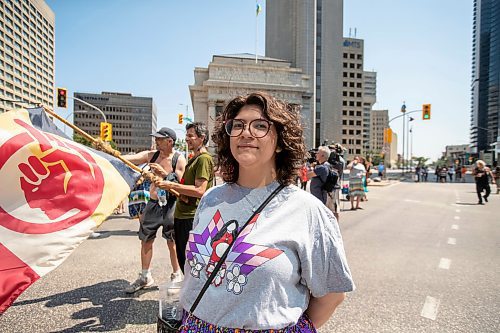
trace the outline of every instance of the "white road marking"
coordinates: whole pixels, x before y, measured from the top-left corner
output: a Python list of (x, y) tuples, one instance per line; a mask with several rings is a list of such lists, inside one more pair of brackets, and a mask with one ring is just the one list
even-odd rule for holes
[(451, 260), (446, 258), (441, 258), (440, 262), (438, 267), (442, 269), (449, 269), (451, 264)]
[(437, 316), (438, 310), (440, 304), (440, 300), (430, 296), (427, 296), (425, 302), (421, 311), (421, 316), (432, 320), (435, 320)]
[(460, 213), (461, 212), (460, 209), (456, 209), (456, 213)]
[(420, 203), (421, 201), (409, 199), (406, 199), (403, 201), (407, 202), (416, 203)]
[(456, 238), (448, 238), (448, 242), (447, 243), (451, 245), (456, 245)]
[(455, 221), (456, 220), (460, 220), (460, 217), (458, 216), (454, 216)]
[(451, 229), (456, 230), (460, 229), (458, 228), (460, 227), (456, 224), (453, 224), (451, 227)]

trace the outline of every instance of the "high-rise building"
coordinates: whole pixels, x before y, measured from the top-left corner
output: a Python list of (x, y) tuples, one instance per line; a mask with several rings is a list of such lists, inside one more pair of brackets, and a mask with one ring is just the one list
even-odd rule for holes
[(100, 112), (80, 101), (78, 99), (82, 100), (96, 107), (102, 111), (106, 117), (107, 122), (112, 124), (112, 132), (113, 140), (116, 144), (119, 151), (123, 153), (137, 152), (151, 148), (153, 142), (150, 134), (156, 131), (157, 127), (157, 110), (152, 98), (148, 97), (136, 97), (129, 93), (102, 92), (101, 94), (75, 92), (74, 97), (78, 98), (74, 100), (74, 119), (73, 123), (78, 127), (94, 137), (98, 137), (100, 133), (100, 122), (104, 121), (103, 116)]
[(473, 27), (473, 45), (472, 78), (471, 89), (472, 93), (471, 104), (471, 153), (479, 155), (480, 158), (486, 158), (483, 153), (497, 150), (493, 157), (490, 153), (488, 160), (492, 162), (491, 156), (498, 160), (498, 156), (500, 149), (500, 103), (499, 98), (500, 82), (500, 2), (496, 0), (474, 0)]
[(341, 127), (342, 98), (341, 93), (342, 69), (340, 65), (342, 61), (342, 54), (339, 46), (342, 42), (343, 26), (343, 0), (272, 0), (266, 2), (266, 57), (288, 60), (293, 67), (301, 68), (305, 74), (311, 77), (311, 86), (313, 93), (313, 107), (305, 119), (308, 124), (311, 139), (305, 143), (310, 147), (325, 143), (340, 142), (342, 126)]
[(371, 143), (375, 138), (371, 132), (371, 111), (373, 106), (376, 102), (376, 72), (372, 71), (364, 71), (363, 76), (364, 81), (363, 84), (364, 93), (363, 94), (363, 150), (366, 152), (372, 150), (373, 147)]
[(54, 96), (55, 44), (55, 14), (43, 0), (9, 0), (0, 2), (0, 112), (21, 106), (30, 106), (42, 105), (53, 108)]
[(388, 110), (371, 110), (370, 115), (370, 123), (371, 127), (370, 132), (371, 136), (370, 143), (370, 151), (375, 154), (380, 154), (384, 147), (384, 129), (389, 128), (388, 124), (389, 120)]
[(352, 38), (344, 38), (342, 45), (342, 95), (342, 143), (347, 149), (348, 156), (359, 155), (364, 153), (363, 148), (363, 132), (364, 128), (363, 124), (364, 120), (363, 109), (363, 98), (364, 92), (363, 85), (364, 81), (363, 76), (363, 48), (364, 50), (363, 40)]

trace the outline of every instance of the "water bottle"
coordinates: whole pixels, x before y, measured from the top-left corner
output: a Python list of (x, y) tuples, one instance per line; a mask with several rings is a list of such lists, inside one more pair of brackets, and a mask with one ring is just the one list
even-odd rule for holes
[(167, 194), (166, 190), (162, 189), (157, 189), (158, 201), (160, 206), (165, 206), (167, 203)]
[(159, 317), (165, 322), (168, 327), (173, 327), (180, 324), (179, 323), (182, 318), (183, 311), (179, 301), (180, 292), (183, 282), (170, 282), (159, 285)]

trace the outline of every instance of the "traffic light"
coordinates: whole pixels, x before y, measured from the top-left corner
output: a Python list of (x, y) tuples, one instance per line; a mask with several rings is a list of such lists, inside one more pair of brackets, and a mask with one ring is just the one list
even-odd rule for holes
[(178, 114), (178, 124), (183, 124), (183, 114)]
[(66, 108), (67, 106), (67, 89), (63, 88), (57, 88), (57, 106), (62, 108)]
[(112, 141), (112, 123), (102, 122), (100, 124), (100, 137), (102, 141), (104, 141), (108, 142)]
[(430, 120), (431, 118), (431, 104), (423, 104), (422, 111), (422, 119), (425, 120)]
[(387, 143), (391, 144), (392, 142), (392, 140), (393, 132), (391, 128), (385, 128), (383, 133), (384, 143)]

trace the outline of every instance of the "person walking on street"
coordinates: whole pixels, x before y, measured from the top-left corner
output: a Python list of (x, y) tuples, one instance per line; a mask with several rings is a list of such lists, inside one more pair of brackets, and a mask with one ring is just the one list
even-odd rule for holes
[[(482, 200), (484, 197), (484, 201), (487, 202), (491, 191), (489, 183), (489, 177), (493, 178), (492, 179), (492, 183), (496, 183), (494, 177), (490, 169), (486, 166), (484, 161), (480, 160), (476, 160), (476, 166), (473, 170), (473, 174), (476, 184), (476, 191), (478, 198), (478, 205), (484, 205)], [(484, 196), (481, 195), (484, 190), (485, 192)]]
[[(360, 200), (365, 194), (363, 186), (363, 179), (362, 179), (366, 172), (364, 165), (360, 162), (360, 158), (356, 155), (353, 160), (347, 167), (350, 171), (349, 176), (349, 193), (351, 205), (351, 210), (362, 209), (360, 206)], [(356, 201), (356, 206), (354, 206), (354, 201)]]
[(180, 293), (180, 304), (184, 310), (179, 333), (193, 332), (252, 332), (313, 333), (326, 322), (354, 285), (346, 258), (341, 235), (336, 219), (326, 207), (309, 193), (293, 185), (306, 153), (299, 111), (297, 107), (275, 99), (266, 93), (256, 93), (231, 100), (216, 120), (213, 139), (218, 148), (217, 162), (222, 171), (225, 183), (210, 189), (200, 201), (187, 251), (189, 269)]
[[(138, 236), (141, 241), (141, 264), (142, 270), (137, 280), (131, 283), (125, 290), (128, 293), (133, 293), (143, 288), (152, 286), (154, 283), (150, 270), (150, 266), (153, 253), (153, 245), (158, 229), (162, 226), (162, 236), (166, 239), (173, 271), (170, 278), (174, 282), (178, 282), (182, 281), (182, 275), (177, 258), (177, 253), (174, 241), (174, 221), (173, 214), (176, 201), (176, 197), (172, 194), (161, 190), (151, 183), (150, 192), (151, 197), (139, 219), (140, 223)], [(151, 134), (155, 139), (156, 150), (151, 150), (145, 151), (132, 155), (123, 155), (123, 158), (137, 165), (148, 163), (151, 170), (157, 177), (164, 178), (181, 179), (186, 163), (185, 158), (179, 153), (174, 151), (174, 147), (176, 139), (176, 132), (169, 128), (164, 127), (155, 133)]]
[(209, 188), (213, 185), (214, 179), (214, 164), (211, 155), (207, 152), (206, 145), (209, 139), (209, 132), (206, 125), (200, 122), (186, 124), (186, 141), (189, 150), (195, 152), (187, 164), (181, 182), (177, 183), (169, 181), (159, 181), (156, 185), (160, 188), (167, 190), (175, 190), (181, 195), (175, 208), (174, 221), (175, 240), (177, 249), (177, 257), (183, 274), (186, 259), (185, 252), (189, 234), (193, 227), (193, 221), (200, 199)]

